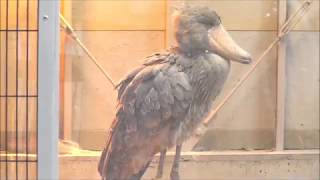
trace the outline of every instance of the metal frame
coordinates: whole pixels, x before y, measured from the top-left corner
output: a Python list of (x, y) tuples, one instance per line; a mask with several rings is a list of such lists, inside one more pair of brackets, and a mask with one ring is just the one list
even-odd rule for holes
[[(275, 149), (278, 151), (282, 151), (284, 150), (285, 118), (285, 98), (286, 76), (285, 72), (286, 66), (286, 46), (285, 41), (280, 41), (278, 45), (277, 54), (277, 99), (276, 104), (277, 102), (276, 121), (276, 144)], [(280, 28), (285, 22), (287, 18), (287, 0), (278, 0), (278, 33), (280, 33)]]
[(39, 33), (38, 65), (39, 70), (38, 79), (39, 84), (38, 89), (39, 95), (38, 112), (38, 179), (58, 179), (58, 142), (59, 120), (59, 1), (57, 0), (52, 1), (44, 0), (39, 0)]

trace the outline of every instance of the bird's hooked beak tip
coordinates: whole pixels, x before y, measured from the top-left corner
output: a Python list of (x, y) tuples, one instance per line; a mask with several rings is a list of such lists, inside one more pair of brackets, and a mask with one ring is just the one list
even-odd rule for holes
[(250, 59), (246, 60), (241, 61), (241, 63), (245, 64), (249, 64), (253, 61)]
[(243, 55), (240, 59), (239, 57), (239, 62), (245, 64), (250, 64), (252, 62), (252, 58), (250, 54), (246, 52), (245, 51), (245, 55)]

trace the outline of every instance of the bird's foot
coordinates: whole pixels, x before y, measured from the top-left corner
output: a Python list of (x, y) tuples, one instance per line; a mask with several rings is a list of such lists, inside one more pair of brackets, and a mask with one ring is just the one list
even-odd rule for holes
[(170, 175), (170, 179), (173, 180), (180, 180), (179, 172), (175, 171), (172, 171)]

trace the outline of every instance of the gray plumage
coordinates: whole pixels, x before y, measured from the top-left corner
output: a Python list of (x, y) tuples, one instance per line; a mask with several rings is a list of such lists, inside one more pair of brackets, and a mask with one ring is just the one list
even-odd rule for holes
[(183, 10), (180, 15), (177, 30), (175, 33), (178, 44), (178, 48), (173, 48), (163, 53), (160, 53), (147, 57), (144, 64), (133, 71), (122, 80), (117, 87), (119, 104), (116, 115), (109, 138), (100, 159), (99, 168), (99, 172), (103, 178), (108, 180), (131, 179), (140, 179), (148, 166), (154, 155), (160, 151), (181, 143), (191, 136), (197, 127), (211, 109), (214, 100), (221, 90), (229, 72), (230, 65), (229, 61), (215, 54), (209, 45), (208, 34), (209, 29), (220, 24), (220, 19), (215, 12), (207, 8), (197, 8)]

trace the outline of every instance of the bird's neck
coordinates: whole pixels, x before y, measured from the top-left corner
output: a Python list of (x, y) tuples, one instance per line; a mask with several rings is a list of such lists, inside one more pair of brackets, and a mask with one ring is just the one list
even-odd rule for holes
[(207, 56), (205, 55), (208, 54), (209, 51), (204, 49), (203, 50), (194, 48), (193, 49), (191, 48), (182, 47), (180, 46), (176, 46), (178, 47), (174, 47), (175, 52), (177, 52), (182, 55), (189, 58), (196, 59), (199, 57), (203, 56)]

